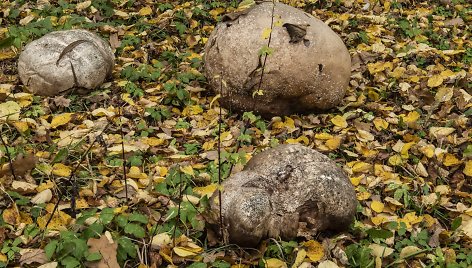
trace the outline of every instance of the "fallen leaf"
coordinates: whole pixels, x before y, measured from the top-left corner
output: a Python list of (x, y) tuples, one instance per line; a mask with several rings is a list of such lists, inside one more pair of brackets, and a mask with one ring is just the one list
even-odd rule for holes
[(20, 257), (19, 261), (22, 267), (26, 265), (33, 264), (33, 263), (43, 265), (41, 264), (45, 264), (48, 260), (45, 253), (44, 249), (21, 249), (20, 252), (21, 257)]
[(272, 258), (264, 260), (265, 268), (287, 268), (287, 264), (284, 262), (278, 259), (274, 258)]
[(337, 115), (331, 119), (331, 121), (334, 125), (342, 128), (346, 128), (348, 125), (346, 120), (343, 116)]
[(301, 244), (305, 247), (306, 247), (306, 254), (309, 259), (313, 262), (316, 262), (322, 259), (324, 255), (324, 249), (322, 245), (318, 242), (313, 240), (310, 240)]
[(71, 121), (73, 113), (64, 113), (54, 117), (51, 122), (50, 125), (51, 128), (56, 128), (59, 126), (65, 125)]
[(9, 101), (1, 103), (0, 104), (0, 122), (11, 121), (18, 121), (20, 117), (20, 112), (21, 108), (19, 104), (13, 101)]
[(117, 252), (118, 244), (111, 239), (111, 234), (108, 238), (106, 234), (100, 237), (99, 239), (91, 238), (86, 242), (89, 247), (89, 252), (92, 253), (96, 252), (100, 253), (102, 257), (99, 261), (93, 262), (88, 262), (87, 267), (96, 268), (112, 268), (116, 267), (116, 268), (120, 267), (117, 260)]
[(70, 167), (65, 165), (61, 163), (57, 163), (53, 165), (52, 173), (57, 176), (64, 177), (69, 177), (72, 171)]

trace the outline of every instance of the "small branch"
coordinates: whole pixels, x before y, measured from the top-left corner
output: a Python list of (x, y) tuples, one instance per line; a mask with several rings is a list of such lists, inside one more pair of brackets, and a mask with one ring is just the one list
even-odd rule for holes
[[(219, 211), (220, 234), (221, 237), (223, 237), (223, 225), (222, 204), (222, 199), (221, 186), (222, 182), (221, 165), (221, 136), (222, 114), (222, 108), (220, 104), (219, 106), (219, 110), (218, 129), (218, 184), (220, 188), (219, 190), (218, 188)], [(222, 73), (221, 71), (220, 80), (220, 96), (222, 96), (222, 89), (223, 85), (222, 78)]]
[(9, 161), (10, 167), (10, 171), (14, 179), (14, 180), (18, 180), (14, 171), (13, 161), (8, 149), (7, 145), (3, 139), (2, 135), (1, 137), (0, 135), (0, 139), (2, 143), (5, 148), (5, 150), (7, 157)]
[(174, 227), (173, 234), (173, 247), (175, 247), (176, 233), (177, 226), (180, 220), (180, 216), (182, 197), (183, 193), (182, 186), (182, 175), (179, 166), (179, 194), (178, 205), (178, 209), (176, 219), (176, 223)]
[(125, 188), (125, 195), (127, 201), (128, 199), (128, 187), (127, 183), (126, 164), (125, 156), (124, 143), (124, 138), (123, 123), (121, 119), (122, 115), (122, 108), (121, 106), (119, 110), (120, 116), (120, 130), (121, 138), (122, 152), (123, 170), (123, 176)]
[[(46, 230), (48, 226), (52, 220), (55, 212), (57, 211), (59, 204), (60, 203), (62, 199), (64, 194), (60, 191), (59, 190), (59, 195), (56, 202), (50, 217), (49, 218), (44, 228)], [(73, 186), (73, 194), (71, 200), (71, 208), (73, 212), (74, 214), (75, 212), (75, 200), (74, 203), (75, 198), (75, 194), (78, 193), (77, 185)], [(68, 179), (69, 182), (72, 182), (73, 179), (76, 171), (77, 171), (81, 164), (83, 158), (81, 157), (79, 161), (71, 173)], [(83, 155), (87, 155), (90, 151), (95, 143), (98, 139), (96, 138), (90, 145), (86, 151)], [(110, 121), (107, 124), (98, 136), (102, 135), (110, 125)], [(43, 238), (46, 233), (47, 232), (43, 232)]]

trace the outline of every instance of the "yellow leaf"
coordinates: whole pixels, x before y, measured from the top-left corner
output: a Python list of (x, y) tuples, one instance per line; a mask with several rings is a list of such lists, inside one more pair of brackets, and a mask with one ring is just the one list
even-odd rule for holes
[(133, 106), (135, 105), (135, 102), (130, 98), (130, 94), (128, 93), (123, 93), (121, 96), (122, 100), (129, 104)]
[(468, 160), (465, 164), (465, 166), (463, 172), (465, 175), (470, 176), (472, 177), (472, 160)]
[(346, 120), (343, 116), (337, 115), (331, 119), (331, 121), (334, 125), (342, 128), (346, 128), (348, 125)]
[(401, 156), (397, 154), (394, 155), (390, 157), (389, 156), (388, 163), (391, 165), (395, 166), (399, 166), (403, 164), (403, 160)]
[(174, 247), (173, 249), (176, 254), (181, 257), (185, 257), (196, 256), (197, 254), (184, 247)]
[(383, 119), (378, 117), (373, 120), (373, 121), (375, 128), (379, 131), (383, 129), (387, 129), (389, 125), (389, 123)]
[(369, 63), (368, 65), (368, 69), (371, 74), (373, 74), (384, 71), (384, 70), (389, 69), (391, 70), (393, 67), (393, 63), (391, 62), (377, 62), (375, 63)]
[(356, 194), (357, 200), (361, 201), (364, 200), (368, 200), (366, 199), (370, 198), (371, 194), (368, 192), (360, 192)]
[(402, 116), (403, 120), (403, 122), (408, 123), (406, 124), (410, 123), (413, 123), (417, 121), (420, 117), (420, 114), (418, 112), (414, 111), (411, 112), (407, 114), (409, 115), (405, 116)]
[[(67, 229), (67, 225), (71, 222), (72, 218), (67, 214), (59, 210), (55, 212), (53, 217), (48, 226), (48, 229), (53, 230), (65, 230)], [(42, 230), (46, 229), (46, 224), (51, 216), (52, 215), (51, 213), (47, 213), (46, 215), (38, 217), (37, 220), (38, 227)]]
[(428, 87), (432, 87), (431, 88), (440, 86), (443, 82), (443, 77), (440, 75), (434, 75), (428, 79), (427, 84)]
[(287, 268), (287, 264), (284, 262), (280, 260), (275, 258), (271, 258), (271, 259), (264, 260), (265, 266), (265, 268)]
[(382, 257), (380, 258), (386, 257), (390, 255), (394, 252), (394, 249), (383, 245), (376, 244), (372, 244), (368, 246), (372, 251), (372, 255), (376, 256), (377, 257)]
[(419, 150), (422, 154), (423, 153), (426, 157), (431, 158), (434, 156), (434, 151), (435, 149), (433, 145), (425, 145), (427, 146), (420, 147)]
[(383, 212), (384, 206), (385, 205), (381, 202), (377, 201), (372, 201), (371, 205), (371, 209), (378, 213), (379, 213)]
[(194, 176), (194, 171), (192, 167), (193, 166), (187, 165), (189, 166), (180, 167), (180, 170), (184, 173), (191, 176)]
[(190, 106), (186, 106), (182, 112), (182, 114), (183, 116), (196, 115), (200, 114), (204, 111), (203, 110), (200, 105), (188, 105)]
[(201, 196), (205, 196), (205, 195), (209, 197), (217, 190), (218, 186), (217, 184), (212, 184), (202, 187), (195, 187), (193, 188), (193, 192), (198, 194)]
[(417, 143), (413, 142), (409, 142), (411, 143), (407, 143), (402, 146), (400, 153), (402, 158), (404, 159), (408, 159), (409, 157), (409, 156), (408, 152), (411, 147)]
[(372, 166), (371, 164), (364, 162), (354, 162), (356, 163), (351, 162), (349, 162), (354, 164), (351, 166), (352, 172), (357, 173), (357, 172), (364, 173), (369, 171), (370, 169), (371, 171)]
[(0, 254), (0, 262), (7, 263), (8, 259), (7, 256), (1, 253)]
[(383, 216), (375, 216), (370, 218), (373, 224), (377, 226), (378, 226), (384, 223), (385, 222), (387, 222), (387, 218)]
[(262, 39), (268, 39), (270, 35), (272, 30), (270, 29), (272, 28), (264, 28), (264, 29), (261, 36)]
[[(417, 253), (417, 252), (421, 251), (421, 249), (415, 246), (407, 246), (403, 248), (400, 253), (400, 259), (402, 259), (413, 254)], [(420, 254), (415, 256), (416, 257), (422, 257), (419, 255), (423, 255), (424, 257), (424, 254)]]
[(150, 146), (158, 146), (164, 143), (164, 141), (165, 140), (154, 137), (147, 137), (142, 140), (142, 142)]
[(148, 178), (147, 174), (141, 172), (139, 168), (140, 167), (132, 166), (127, 174), (127, 175), (129, 178), (140, 179), (144, 179)]
[(317, 139), (324, 140), (328, 140), (334, 137), (331, 134), (323, 132), (324, 133), (319, 133), (315, 134), (315, 138)]
[(454, 92), (453, 89), (454, 88), (446, 87), (441, 87), (437, 92), (435, 96), (435, 100), (439, 102), (443, 102), (451, 100), (452, 97)]
[(316, 262), (320, 260), (324, 257), (324, 249), (322, 245), (318, 242), (313, 240), (310, 240), (301, 244), (305, 247), (306, 247), (306, 254), (309, 259), (313, 262)]
[(436, 138), (444, 137), (449, 135), (452, 134), (455, 130), (455, 128), (447, 127), (431, 127), (429, 132), (430, 136), (432, 136)]
[(51, 128), (55, 128), (59, 126), (67, 124), (72, 118), (73, 113), (65, 113), (58, 115), (53, 118), (50, 125)]
[(453, 166), (461, 164), (463, 162), (458, 159), (452, 154), (447, 153), (444, 158), (443, 163), (446, 166)]
[(52, 173), (57, 176), (63, 177), (67, 177), (70, 176), (71, 172), (71, 171), (70, 167), (65, 165), (61, 163), (57, 163), (53, 165)]
[(4, 222), (14, 226), (16, 226), (21, 223), (21, 220), (19, 212), (17, 207), (15, 203), (13, 203), (12, 207), (4, 210), (2, 215), (3, 219)]
[(18, 103), (17, 103), (13, 101), (8, 101), (6, 102), (0, 103), (0, 122), (5, 121), (18, 121), (19, 119), (20, 112), (21, 108)]
[(296, 268), (300, 266), (303, 262), (306, 256), (307, 256), (307, 252), (303, 249), (300, 249), (297, 253), (296, 259), (295, 260), (292, 266), (292, 268)]
[(28, 123), (23, 121), (17, 121), (13, 123), (15, 127), (18, 131), (23, 133), (29, 129)]
[(153, 14), (151, 13), (153, 12), (151, 7), (147, 6), (142, 8), (141, 8), (138, 13), (140, 14), (138, 15), (145, 16)]
[(286, 140), (286, 143), (289, 144), (298, 144), (302, 142), (306, 145), (310, 144), (309, 143), (309, 139), (305, 136), (301, 136), (296, 139), (292, 139), (292, 138)]
[(325, 144), (330, 150), (334, 150), (338, 148), (339, 148), (341, 142), (341, 138), (339, 137), (335, 137), (331, 139), (330, 139), (325, 142)]
[(363, 178), (363, 176), (359, 176), (355, 177), (351, 177), (350, 179), (351, 183), (355, 186), (358, 186)]

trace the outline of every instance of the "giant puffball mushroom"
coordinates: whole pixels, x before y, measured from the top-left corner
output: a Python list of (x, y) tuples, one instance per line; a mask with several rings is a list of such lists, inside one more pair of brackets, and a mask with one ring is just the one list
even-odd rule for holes
[(64, 31), (58, 31), (47, 34), (40, 38), (29, 43), (21, 53), (18, 62), (18, 70), (21, 81), (29, 92), (39, 95), (46, 96), (54, 96), (64, 93), (73, 88), (79, 88), (91, 90), (101, 85), (112, 72), (114, 64), (114, 55), (108, 43), (95, 34), (85, 30), (68, 30)]
[[(223, 182), (221, 196), (221, 206), (224, 233), (231, 243), (235, 243), (244, 246), (255, 246), (262, 240), (268, 238), (281, 238), (285, 240), (291, 240), (298, 236), (313, 235), (323, 230), (340, 231), (347, 229), (354, 219), (357, 203), (355, 192), (350, 180), (336, 163), (324, 155), (305, 146), (292, 144), (294, 145), (281, 145), (275, 148), (266, 150), (254, 156), (247, 164), (243, 171), (233, 175)], [(218, 233), (220, 229), (219, 214), (219, 197), (217, 191), (210, 199), (209, 223)]]
[(227, 108), (238, 111), (252, 111), (267, 117), (320, 111), (332, 108), (339, 104), (344, 97), (350, 78), (351, 59), (348, 50), (339, 36), (320, 20), (305, 12), (284, 4), (267, 1), (242, 12), (225, 15), (210, 36), (206, 45), (204, 57), (206, 76), (213, 91), (222, 95), (221, 102)]

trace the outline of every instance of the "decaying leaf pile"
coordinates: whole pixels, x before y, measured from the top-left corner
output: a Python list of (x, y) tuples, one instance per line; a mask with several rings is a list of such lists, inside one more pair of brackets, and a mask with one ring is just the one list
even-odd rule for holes
[[(301, 116), (294, 115), (266, 121), (250, 113), (241, 116), (223, 108), (221, 130), (218, 136), (219, 108), (218, 97), (210, 93), (202, 73), (202, 49), (209, 35), (224, 14), (247, 8), (251, 1), (170, 1), (132, 0), (46, 1), (5, 0), (0, 3), (0, 202), (0, 266), (78, 267), (86, 265), (94, 267), (161, 267), (311, 267), (470, 267), (472, 263), (471, 245), (472, 237), (471, 179), (472, 175), (472, 43), (471, 39), (472, 5), (469, 0), (445, 0), (423, 1), (393, 0), (281, 1), (303, 9), (324, 21), (343, 38), (352, 56), (352, 75), (348, 92), (341, 106), (326, 113)], [(252, 155), (264, 148), (286, 143), (300, 143), (320, 151), (337, 161), (349, 175), (359, 201), (356, 221), (348, 232), (337, 236), (328, 234), (291, 241), (266, 240), (255, 250), (221, 245), (215, 235), (204, 228), (205, 220), (201, 213), (208, 204), (208, 198), (218, 187), (218, 143), (221, 139), (222, 178), (240, 170)], [(112, 79), (90, 94), (80, 96), (78, 92), (47, 98), (28, 94), (18, 78), (16, 64), (21, 47), (50, 31), (84, 27), (107, 39), (115, 51), (116, 63)]]

